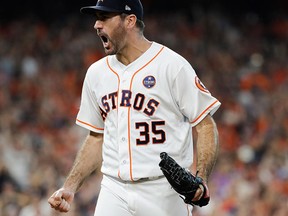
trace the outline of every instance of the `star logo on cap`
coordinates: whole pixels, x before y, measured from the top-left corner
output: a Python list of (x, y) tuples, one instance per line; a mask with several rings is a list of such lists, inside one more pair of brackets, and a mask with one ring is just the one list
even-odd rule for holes
[(126, 12), (127, 11), (131, 11), (131, 9), (127, 4), (125, 7)]

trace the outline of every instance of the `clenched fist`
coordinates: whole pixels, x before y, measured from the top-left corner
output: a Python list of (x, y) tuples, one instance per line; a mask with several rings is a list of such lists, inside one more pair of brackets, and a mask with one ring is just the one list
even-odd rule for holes
[(49, 203), (51, 207), (58, 211), (63, 212), (68, 212), (70, 209), (72, 201), (73, 203), (74, 197), (74, 193), (70, 191), (63, 188), (61, 188), (52, 194), (52, 196), (48, 199), (48, 203)]

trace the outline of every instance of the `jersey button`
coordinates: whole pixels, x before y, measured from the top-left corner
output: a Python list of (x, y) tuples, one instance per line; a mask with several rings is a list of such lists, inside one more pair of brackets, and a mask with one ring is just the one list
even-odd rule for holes
[(123, 136), (121, 140), (124, 142), (126, 140), (125, 136), (124, 138)]

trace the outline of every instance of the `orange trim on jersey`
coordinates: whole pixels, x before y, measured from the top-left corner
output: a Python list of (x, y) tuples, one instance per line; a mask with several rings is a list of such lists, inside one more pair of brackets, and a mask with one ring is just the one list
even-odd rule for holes
[(107, 56), (106, 59), (106, 63), (108, 67), (117, 77), (118, 81), (117, 96), (117, 115), (118, 113), (118, 107), (119, 93), (119, 88), (120, 78), (117, 72), (113, 70), (109, 63), (108, 58)]
[(132, 166), (132, 157), (131, 142), (131, 134), (130, 132), (131, 128), (131, 124), (130, 124), (131, 122), (130, 117), (131, 109), (129, 106), (128, 111), (128, 147), (129, 157), (130, 173), (130, 180), (133, 181), (134, 181), (132, 171), (133, 173)]
[[(129, 107), (128, 110), (128, 150), (129, 154), (130, 172), (130, 180), (133, 181), (134, 181), (133, 176), (132, 157), (131, 142), (131, 137), (130, 130), (131, 132), (131, 127), (130, 123), (131, 123), (130, 119), (131, 107)], [(162, 51), (164, 49), (164, 45), (152, 59), (151, 59), (144, 65), (136, 71), (134, 73), (131, 79), (129, 91), (130, 90), (131, 92), (133, 80), (136, 74), (151, 63)]]
[(131, 79), (130, 88), (129, 90), (131, 90), (132, 86), (132, 82), (134, 78), (135, 75), (144, 68), (148, 65), (161, 53), (164, 48), (164, 45), (153, 58), (144, 65), (134, 73)]
[(191, 123), (193, 124), (194, 123), (200, 118), (201, 118), (201, 117), (205, 112), (206, 114), (207, 109), (208, 110), (218, 102), (218, 100), (217, 100), (214, 102), (203, 111), (194, 121), (190, 122)]
[[(108, 57), (106, 57), (106, 63), (110, 70), (116, 75), (118, 79), (118, 83), (120, 82), (120, 78), (117, 72), (113, 70), (113, 69), (110, 65), (108, 59)], [(118, 85), (118, 86), (119, 86), (120, 85)]]
[(108, 67), (117, 77), (118, 81), (117, 96), (117, 101), (116, 99), (117, 106), (116, 111), (117, 109), (117, 116), (118, 114), (118, 109), (119, 105), (118, 107), (119, 93), (120, 79), (120, 78), (117, 72), (113, 70), (109, 63), (108, 58), (107, 56), (106, 59), (106, 63)]
[[(130, 171), (130, 180), (133, 181), (134, 181), (132, 171), (132, 159), (131, 142), (131, 134), (130, 132), (131, 128), (130, 119), (131, 107), (129, 107), (128, 110), (128, 151), (129, 155)], [(136, 74), (148, 65), (161, 53), (164, 48), (164, 45), (152, 59), (151, 59), (144, 65), (136, 71), (134, 73), (131, 79), (129, 90), (131, 91), (132, 87), (133, 80)], [(109, 68), (118, 78), (118, 83), (120, 82), (120, 78), (116, 71), (114, 71), (112, 67), (110, 65), (107, 56), (106, 61), (106, 62)], [(118, 90), (117, 103), (118, 105), (119, 94), (119, 86), (118, 84)], [(118, 172), (118, 177), (121, 178), (120, 176), (120, 172)], [(118, 106), (117, 107), (117, 113), (118, 111)]]
[(120, 170), (118, 170), (118, 178), (122, 180), (120, 173)]
[[(118, 81), (117, 96), (117, 103), (116, 101), (117, 105), (117, 109), (116, 107), (117, 111), (117, 116), (118, 114), (118, 109), (119, 105), (118, 107), (119, 103), (118, 104), (119, 96), (119, 90), (120, 78), (117, 72), (113, 70), (113, 69), (110, 65), (108, 59), (108, 55), (106, 58), (106, 63), (108, 67), (117, 77)], [(118, 169), (118, 176), (120, 180), (121, 178), (120, 169), (119, 171)]]
[(77, 121), (88, 126), (93, 128), (97, 130), (104, 130), (104, 128), (97, 128), (97, 127), (90, 124), (82, 121), (78, 119), (75, 120)]
[(208, 93), (210, 93), (208, 90), (197, 76), (195, 78), (195, 85), (202, 91)]

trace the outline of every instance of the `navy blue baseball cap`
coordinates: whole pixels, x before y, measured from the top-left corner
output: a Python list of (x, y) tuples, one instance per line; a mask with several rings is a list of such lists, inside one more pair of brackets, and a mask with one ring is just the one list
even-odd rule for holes
[(82, 13), (95, 15), (96, 11), (112, 12), (130, 14), (134, 14), (139, 20), (143, 20), (143, 8), (142, 3), (138, 0), (98, 0), (95, 6), (90, 6), (82, 7), (80, 10)]

